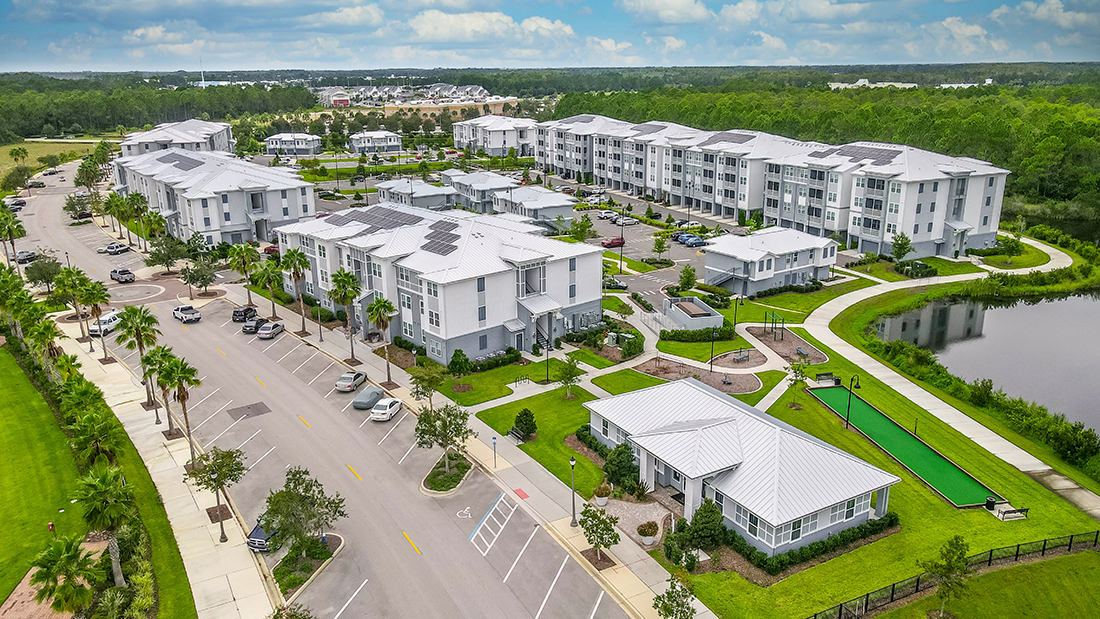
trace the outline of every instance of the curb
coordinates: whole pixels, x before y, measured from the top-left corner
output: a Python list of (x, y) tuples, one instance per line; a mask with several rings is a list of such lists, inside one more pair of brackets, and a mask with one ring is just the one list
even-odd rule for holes
[(284, 607), (293, 603), (300, 595), (323, 571), (339, 554), (346, 544), (346, 536), (341, 535), (341, 544), (333, 553), (333, 555), (320, 565), (314, 572), (309, 579), (298, 588), (290, 598), (285, 601)]
[(455, 494), (461, 489), (463, 484), (476, 469), (483, 469), (471, 456), (464, 456), (471, 462), (471, 466), (463, 477), (455, 487), (450, 490), (444, 491), (434, 491), (425, 487), (425, 483), (427, 476), (431, 474), (431, 471), (422, 479), (418, 486), (419, 491), (426, 496), (437, 498), (450, 496)]

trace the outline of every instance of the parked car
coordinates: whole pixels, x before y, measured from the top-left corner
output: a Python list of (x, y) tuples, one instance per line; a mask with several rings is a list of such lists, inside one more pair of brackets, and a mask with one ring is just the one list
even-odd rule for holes
[(119, 269), (115, 269), (110, 272), (110, 279), (122, 283), (128, 283), (136, 281), (135, 275), (130, 270), (123, 268)]
[(255, 308), (247, 306), (235, 307), (232, 313), (232, 322), (246, 322), (253, 319), (257, 316), (257, 311)]
[(26, 188), (43, 188), (47, 186), (43, 181), (35, 180), (36, 181), (31, 181), (26, 184)]
[(183, 305), (173, 308), (173, 317), (182, 323), (197, 322), (201, 320), (201, 313), (191, 305)]
[(21, 198), (7, 199), (5, 203), (10, 209), (14, 209), (16, 207), (25, 207), (27, 204), (26, 200)]
[(107, 251), (107, 245), (102, 245), (104, 246), (99, 246), (96, 248), (96, 252), (100, 254), (105, 254)]
[(384, 398), (376, 403), (371, 410), (370, 415), (370, 419), (376, 421), (387, 421), (391, 419), (402, 410), (402, 401), (396, 398)]
[(604, 278), (603, 287), (606, 290), (628, 290), (628, 285), (613, 277)]
[(612, 237), (602, 242), (601, 245), (606, 248), (610, 248), (619, 247), (625, 245), (625, 238), (617, 236), (616, 237)]
[(678, 242), (685, 245), (690, 241), (699, 237), (693, 234), (688, 234), (686, 233), (679, 237)]
[(611, 220), (619, 216), (615, 211), (605, 210), (599, 213), (597, 217), (598, 219)]
[(683, 228), (688, 222), (688, 220), (683, 219), (679, 219), (674, 222), (674, 225), (678, 228)]
[(619, 225), (628, 226), (636, 225), (640, 222), (638, 220), (631, 217), (625, 217), (620, 219)]
[(594, 205), (602, 203), (606, 201), (606, 197), (599, 195), (592, 195), (586, 199), (586, 204)]
[(93, 217), (93, 213), (90, 211), (79, 211), (73, 219), (80, 220), (85, 219), (89, 219)]
[(123, 253), (128, 252), (130, 249), (128, 245), (123, 243), (114, 242), (107, 245), (105, 249), (105, 253), (109, 255), (117, 255)]
[(283, 324), (276, 322), (268, 322), (261, 326), (257, 332), (258, 339), (272, 339), (285, 330)]
[(366, 387), (361, 390), (352, 403), (353, 408), (360, 410), (370, 410), (384, 397), (384, 393), (382, 389), (374, 387)]
[(22, 264), (28, 263), (33, 261), (38, 257), (34, 251), (25, 250), (21, 250), (16, 253), (16, 259), (17, 263)]
[(589, 193), (596, 195), (600, 195), (605, 194), (606, 188), (602, 186), (597, 186), (589, 189)]
[(256, 334), (261, 327), (270, 321), (268, 319), (260, 317), (255, 317), (245, 322), (242, 328), (242, 332), (246, 334)]
[(691, 237), (684, 245), (691, 248), (703, 246), (707, 245), (706, 241), (699, 237)]
[(266, 247), (262, 250), (266, 254), (278, 254), (280, 250), (278, 244), (274, 244)]
[(366, 382), (367, 377), (365, 372), (351, 371), (343, 374), (339, 377), (335, 384), (335, 390), (343, 392), (355, 391)]
[(570, 194), (574, 194), (576, 190), (572, 187), (562, 187), (561, 190), (563, 193)]
[(696, 221), (686, 221), (678, 227), (683, 228), (690, 228), (703, 226), (700, 222)]
[(668, 238), (673, 241), (678, 241), (683, 236), (688, 233), (679, 230), (672, 233)]
[(271, 544), (271, 539), (277, 531), (266, 531), (260, 524), (263, 520), (266, 514), (257, 519), (257, 523), (248, 535), (247, 542), (248, 547), (255, 552), (268, 552), (279, 549)]
[(89, 334), (93, 336), (107, 335), (117, 327), (120, 321), (120, 310), (111, 310), (89, 325)]
[(44, 176), (50, 176), (55, 175), (59, 173), (57, 169), (52, 169), (43, 173)]

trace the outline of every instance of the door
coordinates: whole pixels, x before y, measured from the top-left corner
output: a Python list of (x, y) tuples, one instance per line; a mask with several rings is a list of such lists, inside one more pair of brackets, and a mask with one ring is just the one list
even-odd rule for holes
[(517, 332), (515, 342), (515, 348), (518, 350), (523, 350), (523, 334)]
[(231, 233), (231, 243), (235, 245), (243, 243), (242, 233)]

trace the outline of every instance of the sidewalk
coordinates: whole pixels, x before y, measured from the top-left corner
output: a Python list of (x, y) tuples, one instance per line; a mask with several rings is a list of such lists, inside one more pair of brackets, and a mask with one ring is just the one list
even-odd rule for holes
[(186, 440), (166, 441), (162, 433), (168, 424), (154, 425), (154, 412), (144, 410), (145, 390), (136, 376), (122, 363), (101, 364), (102, 351), (97, 341), (95, 353), (88, 353), (86, 346), (74, 341), (80, 334), (79, 324), (57, 323), (70, 339), (58, 340), (65, 353), (79, 356), (85, 377), (103, 390), (107, 402), (126, 430), (149, 472), (161, 498), (175, 537), (191, 587), (199, 619), (263, 619), (271, 614), (278, 599), (276, 592), (268, 587), (258, 561), (247, 546), (243, 520), (236, 511), (234, 521), (226, 524), (227, 543), (219, 543), (219, 525), (210, 521), (206, 509), (217, 504), (214, 494), (191, 486), (184, 481), (184, 467), (190, 456)]

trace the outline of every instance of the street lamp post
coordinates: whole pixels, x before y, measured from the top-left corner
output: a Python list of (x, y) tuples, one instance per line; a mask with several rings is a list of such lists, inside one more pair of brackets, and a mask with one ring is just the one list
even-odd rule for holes
[(734, 320), (734, 324), (733, 324), (735, 331), (737, 324), (737, 310), (738, 306), (744, 306), (744, 301), (742, 297), (738, 296), (737, 300), (734, 304), (735, 313)]
[(569, 461), (571, 469), (571, 489), (572, 519), (570, 525), (572, 527), (577, 527), (578, 523), (576, 515), (576, 508), (575, 499), (576, 495), (575, 488), (575, 470), (576, 458), (571, 456)]
[(494, 458), (494, 471), (497, 467), (497, 437), (493, 436), (492, 438)]
[(854, 374), (850, 380), (848, 401), (845, 422), (845, 428), (846, 430), (849, 426), (852, 391), (854, 389), (860, 389), (859, 376)]
[(717, 329), (713, 328), (711, 330), (711, 339), (710, 362), (710, 372), (713, 373), (714, 346), (714, 342), (717, 336)]

